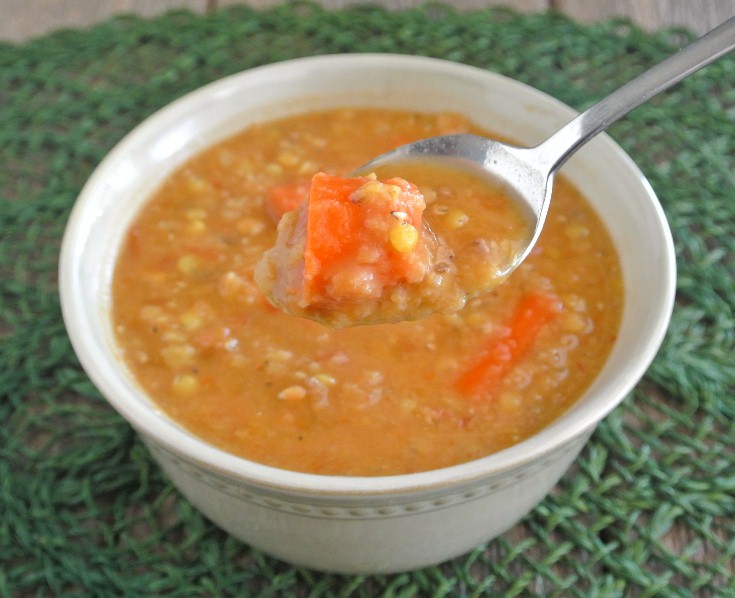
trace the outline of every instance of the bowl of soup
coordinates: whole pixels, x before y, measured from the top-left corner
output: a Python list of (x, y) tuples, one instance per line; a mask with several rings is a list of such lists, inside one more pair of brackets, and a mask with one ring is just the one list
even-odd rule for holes
[[(365, 54), (315, 57), (283, 62), (232, 75), (184, 96), (145, 120), (116, 146), (94, 172), (78, 198), (64, 235), (60, 263), (60, 292), (65, 323), (81, 363), (99, 390), (135, 431), (179, 491), (218, 526), (256, 548), (298, 566), (347, 573), (382, 573), (415, 569), (455, 557), (509, 529), (539, 502), (569, 468), (598, 424), (638, 383), (662, 342), (673, 305), (675, 265), (671, 235), (659, 202), (635, 163), (607, 136), (598, 136), (568, 162), (557, 179), (545, 229), (533, 253), (494, 291), (467, 299), (460, 308), (404, 322), (338, 327), (285, 313), (268, 300), (254, 278), (257, 264), (275, 242), (279, 222), (307, 196), (316, 173), (346, 176), (373, 157), (403, 143), (430, 136), (459, 133), (491, 135), (527, 146), (539, 143), (573, 117), (575, 111), (531, 87), (487, 71), (431, 58)], [(487, 261), (504, 249), (505, 235), (486, 214), (497, 194), (421, 168), (404, 173), (421, 193), (425, 217), (457, 242), (456, 259), (473, 254)], [(354, 246), (359, 265), (387, 259), (372, 247)], [(349, 238), (338, 218), (320, 231), (321, 239)], [(400, 291), (392, 289), (391, 301), (404, 301)], [(465, 234), (485, 218), (479, 233)], [(406, 214), (394, 209), (399, 225)]]

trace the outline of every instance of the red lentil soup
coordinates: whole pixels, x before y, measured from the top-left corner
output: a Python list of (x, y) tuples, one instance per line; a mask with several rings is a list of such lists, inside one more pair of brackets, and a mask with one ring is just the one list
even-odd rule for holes
[[(271, 305), (255, 284), (254, 270), (264, 251), (276, 242), (276, 226), (266, 200), (270, 189), (309, 181), (319, 171), (345, 176), (359, 165), (401, 143), (435, 135), (463, 132), (487, 134), (455, 114), (422, 114), (372, 109), (344, 109), (304, 114), (254, 126), (201, 153), (170, 175), (133, 222), (121, 249), (113, 279), (113, 318), (120, 354), (138, 382), (168, 416), (213, 445), (251, 460), (291, 470), (336, 475), (392, 475), (435, 469), (479, 458), (523, 440), (555, 419), (581, 396), (602, 366), (614, 342), (620, 322), (623, 299), (622, 278), (616, 252), (602, 224), (580, 194), (562, 177), (557, 179), (546, 226), (534, 251), (506, 281), (489, 293), (470, 299), (462, 310), (409, 322), (334, 329), (308, 319), (287, 315)], [(450, 209), (449, 192), (439, 184), (425, 192), (427, 211)]]

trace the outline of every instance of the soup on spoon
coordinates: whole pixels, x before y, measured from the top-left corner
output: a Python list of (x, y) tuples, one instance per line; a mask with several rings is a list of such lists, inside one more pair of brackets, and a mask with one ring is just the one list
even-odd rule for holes
[(422, 160), (408, 160), (382, 167), (364, 176), (340, 177), (322, 173), (315, 174), (308, 189), (303, 185), (270, 193), (269, 214), (279, 223), (276, 245), (265, 253), (256, 269), (256, 282), (273, 303), (290, 314), (307, 317), (337, 328), (360, 324), (371, 324), (418, 319), (437, 313), (451, 313), (463, 308), (468, 298), (487, 291), (506, 279), (528, 244), (532, 233), (531, 218), (503, 189), (468, 169)]

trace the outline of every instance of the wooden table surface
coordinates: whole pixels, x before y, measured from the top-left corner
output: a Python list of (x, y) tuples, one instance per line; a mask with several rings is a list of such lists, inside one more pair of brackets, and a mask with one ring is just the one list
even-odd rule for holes
[[(39, 36), (59, 28), (91, 26), (116, 14), (133, 13), (145, 16), (154, 16), (171, 9), (184, 8), (198, 12), (207, 12), (228, 4), (241, 3), (256, 7), (265, 7), (280, 3), (284, 0), (0, 0), (0, 40), (16, 42)], [(459, 9), (473, 9), (496, 5), (508, 6), (525, 13), (552, 9), (560, 11), (582, 22), (590, 22), (611, 17), (626, 17), (647, 30), (676, 26), (681, 26), (701, 34), (735, 14), (735, 0), (455, 0), (448, 2)], [(321, 0), (323, 6), (336, 8), (356, 4), (374, 3), (398, 9), (422, 4), (424, 0)]]

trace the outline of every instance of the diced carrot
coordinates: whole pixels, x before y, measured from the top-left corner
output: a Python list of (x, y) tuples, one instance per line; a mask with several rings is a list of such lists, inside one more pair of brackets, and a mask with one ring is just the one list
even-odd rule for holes
[(309, 182), (300, 182), (292, 184), (272, 187), (268, 191), (265, 202), (266, 211), (274, 223), (278, 223), (284, 214), (298, 207), (306, 198), (309, 192)]
[(511, 368), (531, 347), (536, 338), (543, 328), (560, 310), (559, 298), (539, 292), (533, 292), (523, 297), (514, 312), (508, 325), (508, 331), (505, 335), (491, 339), (489, 344), (480, 358), (460, 376), (456, 383), (456, 388), (462, 393), (469, 396), (479, 396), (488, 394), (498, 385)]
[[(329, 279), (342, 265), (360, 263), (358, 255), (372, 250), (379, 257), (370, 266), (372, 275), (382, 287), (409, 279), (417, 261), (405, 248), (398, 250), (390, 244), (390, 227), (408, 225), (419, 231), (421, 227), (422, 212), (425, 206), (423, 198), (415, 186), (402, 179), (394, 178), (381, 183), (369, 177), (344, 178), (319, 172), (313, 177), (308, 202), (308, 213), (304, 259), (304, 294), (307, 299), (314, 294), (319, 294)], [(363, 201), (358, 191), (362, 192), (372, 182), (379, 188), (383, 185), (391, 185), (396, 193), (383, 197), (379, 193)], [(373, 197), (382, 197), (373, 202)]]
[(350, 201), (350, 196), (368, 180), (362, 177), (352, 178), (342, 178), (322, 173), (313, 176), (308, 202), (307, 244), (305, 254), (306, 261), (305, 270), (307, 274), (316, 274), (321, 264), (332, 262), (341, 254), (354, 248), (358, 243), (357, 233), (360, 225), (360, 215), (358, 206)]

